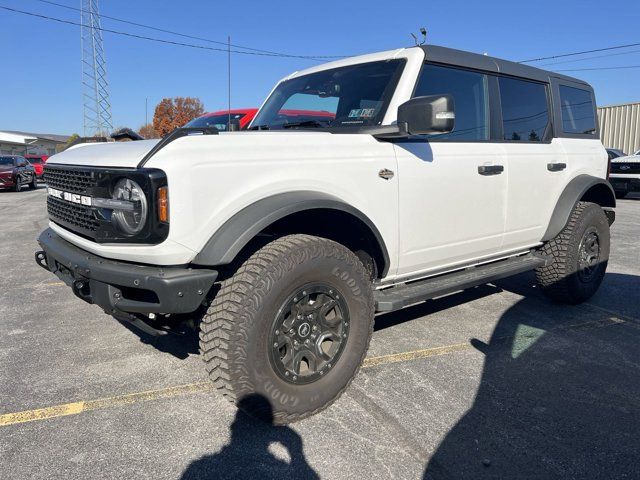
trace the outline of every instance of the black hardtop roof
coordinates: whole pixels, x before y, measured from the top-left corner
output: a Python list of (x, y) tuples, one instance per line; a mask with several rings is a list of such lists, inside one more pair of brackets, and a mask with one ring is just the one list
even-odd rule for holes
[(424, 50), (427, 61), (453, 65), (492, 72), (544, 82), (549, 82), (550, 78), (554, 78), (584, 85), (590, 88), (589, 84), (582, 80), (515, 62), (500, 59), (486, 55), (479, 54), (433, 45), (424, 45), (420, 47)]

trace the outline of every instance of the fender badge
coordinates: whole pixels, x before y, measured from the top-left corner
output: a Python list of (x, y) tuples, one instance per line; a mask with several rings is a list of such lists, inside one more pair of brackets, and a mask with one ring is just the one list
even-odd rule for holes
[(394, 177), (394, 172), (388, 169), (381, 169), (378, 174), (380, 178), (382, 178), (386, 180), (388, 180)]

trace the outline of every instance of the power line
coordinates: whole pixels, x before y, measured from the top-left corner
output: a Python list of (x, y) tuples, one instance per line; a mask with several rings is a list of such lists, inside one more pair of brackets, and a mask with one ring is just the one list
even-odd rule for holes
[[(102, 28), (93, 27), (101, 31), (124, 36), (161, 43), (212, 51), (229, 52), (224, 48), (209, 47), (201, 45), (185, 43), (145, 36), (106, 28)], [(87, 25), (72, 21), (21, 10), (0, 5), (0, 9), (22, 14), (43, 19), (82, 27)], [(257, 56), (278, 57), (285, 57), (309, 59), (314, 59), (309, 57), (280, 54), (276, 54), (259, 52), (236, 50), (231, 50), (232, 53)]]
[(537, 66), (540, 67), (554, 65), (568, 63), (572, 63), (584, 61), (594, 59), (605, 58), (609, 58), (609, 57), (626, 55), (636, 53), (640, 53), (640, 50), (632, 50), (627, 52), (615, 53), (611, 53), (604, 55), (590, 56), (578, 59), (570, 60), (566, 60), (555, 62), (545, 63)]
[(640, 43), (634, 43), (632, 44), (622, 45), (603, 48), (570, 53), (562, 54), (557, 55), (526, 60), (517, 63), (526, 63), (535, 62), (543, 60), (560, 58), (591, 53), (606, 51), (631, 47), (640, 46)]
[[(227, 46), (227, 42), (218, 41), (202, 37), (196, 36), (152, 26), (131, 21), (103, 14), (97, 14), (99, 17), (119, 22), (160, 32), (200, 41)], [(316, 59), (343, 58), (346, 56), (312, 55), (295, 55), (243, 46), (241, 45), (231, 44), (231, 47), (257, 52), (271, 54), (275, 56), (289, 57), (293, 58)], [(62, 4), (48, 0), (35, 0), (40, 2), (75, 11), (83, 12), (83, 8), (78, 8)]]
[(565, 72), (584, 71), (607, 70), (631, 69), (640, 68), (640, 65), (631, 65), (627, 66), (604, 67), (585, 68), (575, 69), (571, 69), (555, 70), (558, 72)]

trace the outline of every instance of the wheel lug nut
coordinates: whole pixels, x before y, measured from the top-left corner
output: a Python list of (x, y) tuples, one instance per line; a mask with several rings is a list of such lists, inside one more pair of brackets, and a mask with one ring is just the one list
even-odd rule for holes
[(318, 328), (315, 324), (312, 328), (312, 331), (317, 331), (317, 327)]
[(278, 343), (276, 342), (273, 344), (274, 348), (277, 348), (278, 347)]
[(294, 382), (295, 381), (297, 380), (297, 376), (294, 375), (293, 378)]
[(285, 376), (289, 376), (290, 375), (288, 371), (286, 371), (285, 374)]
[(277, 335), (279, 335), (280, 332), (278, 331), (280, 330), (276, 330), (275, 333)]

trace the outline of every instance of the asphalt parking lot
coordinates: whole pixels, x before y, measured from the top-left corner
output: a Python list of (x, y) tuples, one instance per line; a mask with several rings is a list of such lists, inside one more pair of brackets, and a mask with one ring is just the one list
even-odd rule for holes
[(368, 359), (350, 389), (327, 411), (289, 427), (271, 427), (246, 417), (212, 391), (199, 358), (195, 336), (151, 342), (121, 325), (96, 307), (82, 303), (53, 276), (33, 263), (37, 234), (46, 227), (45, 190), (0, 193), (0, 283), (0, 479), (75, 478), (333, 478), (640, 478), (640, 197), (619, 201), (608, 273), (598, 294), (586, 304), (570, 307), (551, 304), (534, 287), (531, 273), (378, 317)]

